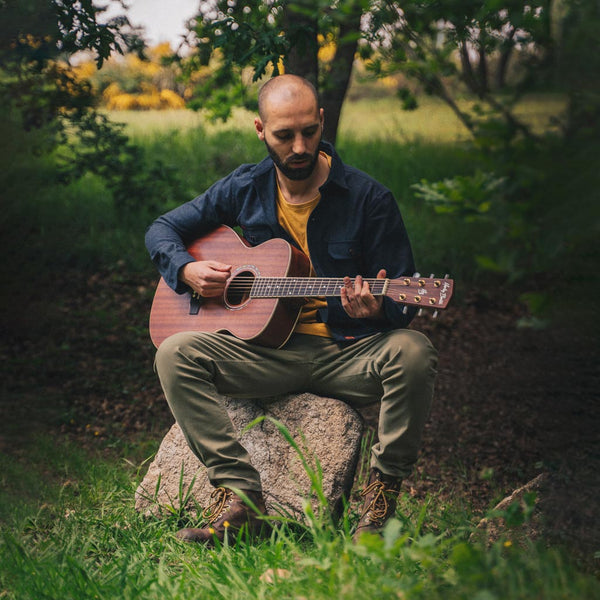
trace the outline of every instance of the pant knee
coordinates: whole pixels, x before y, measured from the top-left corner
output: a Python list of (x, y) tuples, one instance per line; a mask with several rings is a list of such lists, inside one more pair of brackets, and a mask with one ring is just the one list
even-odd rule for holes
[(404, 344), (403, 353), (406, 359), (414, 366), (421, 365), (425, 368), (435, 368), (437, 364), (437, 360), (438, 356), (437, 351), (429, 339), (423, 334), (419, 332), (410, 330), (410, 336)]
[(437, 362), (438, 357), (436, 349), (428, 338), (422, 333), (412, 330), (400, 330), (393, 335), (393, 349), (394, 354), (391, 363), (394, 367), (401, 369), (404, 374), (412, 375), (418, 379), (422, 377), (434, 377), (436, 372)]
[(192, 337), (197, 335), (189, 332), (179, 332), (165, 339), (158, 348), (155, 357), (155, 369), (160, 378), (173, 371), (174, 366), (183, 359), (184, 361), (190, 354), (189, 350), (191, 346)]

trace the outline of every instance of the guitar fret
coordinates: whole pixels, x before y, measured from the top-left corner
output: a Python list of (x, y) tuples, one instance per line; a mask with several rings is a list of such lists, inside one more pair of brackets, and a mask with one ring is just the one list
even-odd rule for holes
[(286, 278), (281, 280), (281, 292), (282, 296), (289, 297), (291, 294), (292, 290), (291, 286), (292, 282), (289, 278)]

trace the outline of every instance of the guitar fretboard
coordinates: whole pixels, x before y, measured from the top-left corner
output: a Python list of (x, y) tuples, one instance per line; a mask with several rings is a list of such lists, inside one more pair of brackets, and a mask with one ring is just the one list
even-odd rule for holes
[[(254, 279), (249, 294), (251, 298), (272, 298), (297, 297), (340, 296), (340, 290), (344, 283), (342, 278), (298, 278), (288, 277), (276, 278), (263, 277)], [(363, 279), (369, 283), (372, 295), (384, 295), (386, 291), (389, 281), (388, 279)]]

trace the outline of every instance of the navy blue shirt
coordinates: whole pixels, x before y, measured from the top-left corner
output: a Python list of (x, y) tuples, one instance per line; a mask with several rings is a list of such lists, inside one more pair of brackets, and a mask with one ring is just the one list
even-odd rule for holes
[[(415, 268), (410, 244), (398, 206), (391, 192), (367, 174), (343, 163), (331, 145), (322, 141), (320, 149), (332, 156), (332, 164), (328, 179), (320, 188), (321, 200), (308, 218), (307, 238), (311, 261), (318, 277), (339, 277), (361, 275), (368, 278), (375, 278), (379, 269), (386, 269), (389, 279), (414, 274)], [(282, 238), (296, 246), (289, 234), (278, 222), (276, 203), (276, 172), (272, 160), (268, 158), (256, 165), (243, 165), (213, 185), (203, 194), (156, 219), (146, 232), (146, 244), (152, 260), (168, 285), (180, 294), (190, 290), (178, 277), (180, 269), (194, 259), (186, 250), (186, 245), (222, 224), (232, 227), (240, 226), (245, 239), (254, 246), (274, 237)], [(384, 297), (385, 320), (353, 319), (344, 311), (339, 298), (328, 298), (326, 308), (320, 310), (320, 319), (328, 325), (336, 341), (350, 341), (378, 332), (407, 326), (416, 312), (411, 308), (405, 315), (402, 306)]]

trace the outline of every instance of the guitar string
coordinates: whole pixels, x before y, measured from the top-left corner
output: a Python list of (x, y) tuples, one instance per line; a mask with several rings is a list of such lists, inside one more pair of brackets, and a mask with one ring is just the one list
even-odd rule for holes
[[(342, 278), (291, 278), (287, 277), (279, 278), (275, 277), (271, 278), (265, 277), (257, 278), (247, 277), (243, 278), (239, 277), (228, 286), (229, 291), (239, 293), (247, 293), (253, 297), (267, 297), (273, 293), (277, 297), (294, 296), (305, 297), (311, 294), (325, 296), (338, 295), (343, 283)], [(386, 289), (386, 279), (373, 279), (367, 278), (363, 280), (370, 284), (372, 293), (376, 295), (392, 295), (406, 293), (415, 291), (427, 294), (429, 298), (434, 297), (425, 291), (432, 285), (413, 285), (389, 281)]]
[[(343, 284), (343, 278), (313, 278), (307, 277), (303, 278), (287, 277), (262, 277), (260, 278), (235, 278), (229, 285), (245, 285), (245, 286), (257, 284), (303, 284), (307, 285), (316, 284)], [(372, 284), (386, 285), (386, 283), (390, 286), (405, 287), (417, 286), (419, 287), (430, 286), (433, 284), (425, 282), (423, 285), (419, 285), (418, 282), (412, 282), (412, 284), (398, 283), (391, 280), (366, 278), (363, 278), (363, 281)], [(350, 282), (352, 283), (356, 280), (351, 278)]]
[[(297, 278), (261, 278), (260, 280), (252, 279), (245, 281), (234, 281), (230, 283), (229, 288), (237, 288), (250, 289), (253, 287), (258, 287), (279, 286), (283, 287), (298, 286), (312, 287), (321, 286), (332, 286), (343, 287), (343, 279), (336, 279), (307, 278), (298, 280)], [(417, 289), (427, 287), (431, 287), (431, 284), (420, 285), (416, 284), (409, 285), (401, 283), (387, 283), (388, 288), (399, 289)], [(385, 287), (387, 282), (380, 280), (374, 280), (364, 279), (363, 281), (375, 287)], [(354, 279), (349, 282), (354, 284)]]
[[(343, 283), (343, 278), (339, 277), (331, 278), (307, 277), (261, 277), (257, 278), (249, 277), (245, 278), (237, 277), (232, 280), (232, 284), (239, 282), (275, 282), (288, 282), (301, 283), (320, 282), (338, 282)], [(363, 278), (363, 281), (371, 283), (379, 283), (384, 284), (387, 282), (391, 285), (396, 285), (407, 286), (404, 283), (400, 284), (392, 280), (369, 278)], [(355, 281), (352, 277), (350, 281)]]
[[(237, 280), (232, 281), (228, 288), (230, 290), (242, 291), (265, 290), (275, 288), (281, 288), (286, 289), (297, 288), (313, 290), (326, 288), (328, 291), (330, 288), (339, 289), (343, 286), (343, 280), (339, 278), (263, 278), (257, 279), (249, 278), (243, 281)], [(385, 280), (378, 280), (364, 279), (369, 285), (375, 289), (383, 289), (386, 285)], [(388, 284), (388, 288), (395, 288), (395, 284)], [(353, 279), (350, 284), (354, 283)], [(405, 288), (407, 286), (400, 286)]]

